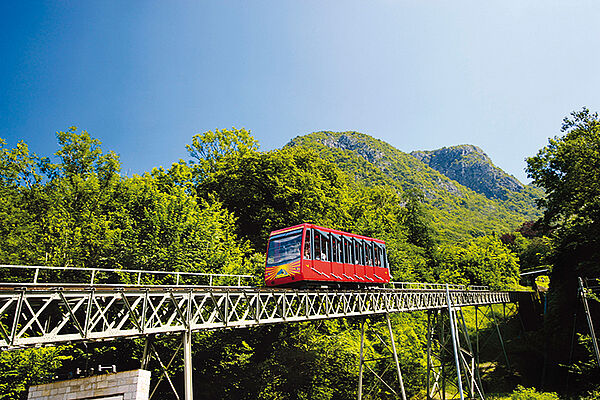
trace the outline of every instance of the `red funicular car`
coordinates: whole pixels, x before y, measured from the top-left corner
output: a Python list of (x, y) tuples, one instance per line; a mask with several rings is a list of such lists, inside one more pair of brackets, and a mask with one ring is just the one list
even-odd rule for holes
[(312, 224), (305, 223), (271, 232), (268, 244), (265, 277), (266, 286), (314, 286), (323, 284), (345, 286), (379, 285), (390, 281), (390, 276), (385, 241), (317, 226)]

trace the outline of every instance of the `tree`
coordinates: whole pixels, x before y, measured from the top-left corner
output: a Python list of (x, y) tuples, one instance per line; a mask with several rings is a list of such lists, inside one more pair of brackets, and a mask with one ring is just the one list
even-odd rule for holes
[(599, 215), (600, 205), (600, 123), (597, 113), (592, 113), (585, 107), (580, 111), (571, 113), (571, 118), (564, 118), (561, 130), (565, 136), (550, 139), (549, 144), (540, 150), (536, 156), (527, 159), (527, 173), (535, 184), (545, 189), (547, 196), (539, 201), (540, 205), (545, 208), (544, 219), (547, 224), (562, 227), (574, 224), (594, 225), (599, 220), (592, 217)]
[(250, 152), (255, 152), (259, 147), (258, 141), (252, 136), (250, 132), (243, 128), (238, 130), (234, 127), (230, 130), (225, 129), (205, 132), (193, 136), (191, 145), (185, 145), (192, 159), (191, 163), (194, 167), (197, 177), (201, 179), (207, 173), (213, 171), (215, 165), (217, 161), (225, 157), (238, 156)]
[(47, 158), (43, 164), (45, 170), (51, 178), (58, 176), (69, 177), (79, 176), (83, 178), (86, 178), (93, 174), (96, 174), (104, 181), (114, 176), (120, 169), (120, 164), (118, 156), (112, 151), (104, 155), (100, 147), (101, 142), (97, 139), (91, 137), (89, 133), (85, 130), (79, 133), (77, 127), (73, 126), (66, 131), (59, 131), (56, 134), (60, 148), (55, 154), (61, 162), (56, 164), (51, 164)]
[(548, 226), (555, 229), (553, 234), (555, 246), (554, 264), (559, 267), (552, 276), (557, 277), (565, 273), (573, 286), (576, 275), (595, 276), (600, 272), (598, 265), (600, 258), (600, 121), (597, 113), (592, 113), (585, 107), (580, 111), (571, 113), (571, 117), (565, 118), (561, 130), (565, 135), (548, 140), (549, 144), (539, 151), (537, 155), (527, 159), (527, 172), (534, 182), (546, 190), (546, 198), (540, 201), (540, 205), (545, 207), (543, 221)]
[[(577, 287), (577, 276), (596, 278), (600, 275), (600, 121), (597, 114), (584, 107), (563, 120), (561, 131), (563, 136), (550, 139), (548, 145), (541, 149), (536, 156), (527, 159), (527, 172), (533, 183), (545, 189), (546, 197), (540, 201), (540, 206), (544, 207), (543, 225), (553, 229), (552, 238), (553, 249), (550, 260), (553, 265), (550, 284), (549, 299), (549, 314), (545, 321), (545, 326), (549, 352), (548, 366), (569, 363), (569, 348), (563, 344), (571, 342), (573, 327), (563, 321), (573, 320), (573, 313), (578, 308)], [(580, 317), (578, 329), (581, 333), (586, 331)], [(561, 380), (551, 377), (552, 382)], [(558, 372), (550, 370), (550, 374)], [(597, 377), (589, 377), (597, 381)]]
[(40, 183), (43, 178), (39, 169), (40, 158), (35, 154), (30, 153), (27, 145), (20, 141), (14, 149), (4, 148), (5, 141), (0, 138), (0, 239), (2, 243), (0, 247), (0, 259), (5, 263), (19, 263), (30, 260), (30, 256), (24, 256), (24, 253), (33, 253), (23, 244), (33, 242), (34, 232), (32, 228), (35, 221), (33, 216), (28, 213), (23, 204), (31, 198), (30, 194), (39, 192)]

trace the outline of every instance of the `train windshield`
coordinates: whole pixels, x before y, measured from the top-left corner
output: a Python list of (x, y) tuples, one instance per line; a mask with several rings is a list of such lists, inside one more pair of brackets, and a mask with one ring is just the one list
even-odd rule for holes
[(291, 263), (300, 260), (301, 253), (302, 231), (301, 229), (292, 232), (272, 237), (269, 242), (267, 258), (267, 266), (274, 266)]

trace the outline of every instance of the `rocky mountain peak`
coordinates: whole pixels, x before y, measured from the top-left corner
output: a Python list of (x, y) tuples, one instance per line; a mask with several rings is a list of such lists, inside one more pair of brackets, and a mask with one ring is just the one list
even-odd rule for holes
[(383, 152), (372, 147), (369, 144), (365, 139), (371, 138), (363, 134), (356, 132), (344, 132), (337, 135), (327, 132), (325, 138), (321, 141), (323, 145), (332, 148), (338, 148), (342, 150), (347, 150), (354, 151), (369, 162), (374, 163), (379, 160), (384, 156)]
[(525, 186), (515, 178), (494, 165), (491, 160), (480, 147), (466, 144), (427, 151), (414, 151), (410, 154), (439, 172), (469, 188), (490, 198), (506, 199), (508, 192), (521, 192)]

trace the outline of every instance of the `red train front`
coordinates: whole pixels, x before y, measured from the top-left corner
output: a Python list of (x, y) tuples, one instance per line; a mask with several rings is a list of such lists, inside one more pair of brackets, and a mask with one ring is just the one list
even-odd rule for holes
[(381, 240), (321, 227), (306, 223), (272, 232), (269, 239), (265, 272), (265, 282), (267, 286), (305, 286), (317, 284), (334, 284), (351, 286), (364, 285), (374, 285), (386, 283), (390, 281), (389, 267), (385, 243)]

